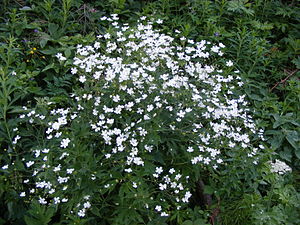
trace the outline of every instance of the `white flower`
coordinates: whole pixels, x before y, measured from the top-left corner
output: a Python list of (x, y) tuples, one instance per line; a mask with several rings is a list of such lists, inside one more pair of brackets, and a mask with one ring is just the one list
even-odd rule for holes
[(166, 217), (170, 215), (165, 212), (162, 212), (161, 215), (162, 217)]
[(156, 21), (158, 24), (162, 24), (163, 22), (163, 20), (159, 19)]
[(62, 183), (66, 183), (69, 179), (69, 177), (61, 177), (59, 176), (57, 180), (60, 184)]
[(20, 197), (25, 197), (26, 195), (26, 193), (25, 192), (21, 192), (20, 195)]
[(79, 77), (79, 81), (82, 83), (84, 83), (86, 81), (86, 77), (82, 75), (82, 76)]
[(59, 132), (55, 134), (55, 137), (58, 138), (62, 135), (62, 132)]
[(175, 181), (176, 179), (177, 181), (183, 176), (181, 174), (177, 174), (175, 177)]
[(130, 142), (131, 145), (135, 147), (138, 145), (138, 141), (135, 139), (131, 139)]
[(194, 152), (194, 151), (193, 147), (188, 147), (187, 152)]
[(163, 209), (162, 208), (160, 205), (156, 205), (155, 210), (159, 212)]
[(74, 170), (73, 168), (71, 169), (67, 169), (67, 174), (72, 174)]
[(120, 100), (120, 96), (119, 95), (115, 95), (114, 97), (113, 95), (113, 101), (115, 102), (119, 102)]
[(108, 39), (112, 36), (108, 33), (107, 33), (103, 36), (105, 39)]
[(66, 198), (64, 198), (60, 201), (63, 202), (67, 202), (69, 200)]
[(218, 53), (220, 48), (221, 47), (215, 46), (214, 45), (211, 49), (211, 51), (214, 51), (212, 52)]
[(22, 138), (18, 135), (14, 138), (13, 143), (13, 144), (17, 144), (18, 140)]
[(77, 214), (78, 214), (79, 217), (84, 217), (85, 215), (85, 209), (80, 209), (82, 210), (79, 210)]
[(132, 182), (132, 184), (133, 188), (137, 188), (138, 187), (136, 182)]
[(154, 171), (158, 174), (161, 174), (163, 171), (162, 167), (156, 167), (156, 171)]
[(62, 53), (57, 53), (56, 56), (60, 61), (65, 61), (66, 59), (67, 58), (63, 56)]
[(57, 122), (55, 122), (52, 124), (52, 127), (54, 130), (58, 130), (60, 128), (61, 124)]
[(150, 146), (146, 145), (144, 146), (147, 151), (150, 152), (153, 150), (153, 146)]
[(64, 139), (62, 139), (60, 147), (62, 148), (66, 148), (70, 142), (70, 139), (68, 138)]
[(233, 62), (230, 60), (226, 62), (226, 66), (230, 67), (233, 66)]
[(179, 110), (181, 111), (177, 113), (178, 116), (182, 118), (185, 116), (185, 112), (181, 110)]
[(99, 42), (95, 42), (94, 44), (94, 48), (97, 49), (101, 48), (100, 47), (100, 43)]
[(224, 161), (222, 159), (218, 159), (217, 162), (218, 163), (222, 163)]
[(90, 208), (91, 206), (90, 202), (85, 202), (83, 206), (85, 208)]
[(73, 75), (77, 73), (78, 71), (76, 67), (72, 67), (74, 68), (71, 68), (71, 74), (73, 74)]
[(183, 202), (187, 203), (189, 199), (192, 195), (188, 190), (185, 194), (184, 198), (182, 198), (182, 202)]
[(282, 161), (276, 159), (274, 163), (271, 162), (270, 164), (271, 166), (271, 172), (281, 174), (281, 175), (292, 170), (287, 164)]
[(43, 198), (39, 197), (39, 203), (43, 205), (47, 204), (47, 201)]
[(35, 162), (33, 161), (28, 161), (26, 164), (26, 165), (28, 168), (32, 166)]
[(53, 172), (57, 172), (61, 170), (61, 164), (60, 164), (56, 167), (54, 167)]
[(130, 168), (126, 169), (124, 169), (125, 172), (130, 173), (132, 172), (132, 169)]
[(54, 197), (53, 201), (54, 199), (54, 204), (58, 204), (62, 201), (60, 201), (60, 197)]
[(8, 169), (8, 165), (5, 165), (1, 168), (4, 170)]
[(162, 190), (163, 190), (167, 189), (167, 185), (165, 184), (160, 183), (159, 185), (159, 189)]
[(85, 200), (89, 200), (90, 199), (90, 195), (87, 195), (83, 197)]
[(175, 171), (174, 167), (173, 169), (172, 167), (169, 171), (170, 174), (173, 174)]

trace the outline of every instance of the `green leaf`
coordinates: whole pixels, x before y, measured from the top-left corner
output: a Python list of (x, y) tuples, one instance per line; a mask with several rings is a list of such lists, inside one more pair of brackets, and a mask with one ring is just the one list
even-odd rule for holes
[(40, 40), (40, 43), (39, 41), (41, 48), (44, 48), (46, 45), (49, 39), (41, 39), (43, 40)]
[(293, 149), (300, 150), (299, 139), (300, 141), (299, 136), (299, 135), (297, 131), (288, 131), (286, 137), (286, 138), (290, 144), (295, 148)]
[(48, 25), (48, 30), (51, 37), (55, 37), (58, 31), (59, 27), (57, 24), (51, 23)]
[(210, 186), (206, 185), (204, 188), (204, 193), (207, 194), (213, 194), (214, 193), (214, 189)]
[(40, 52), (46, 55), (53, 55), (57, 53), (58, 51), (56, 49), (52, 48), (52, 49), (41, 50)]
[(274, 123), (273, 126), (273, 128), (276, 128), (284, 124), (285, 122), (286, 124), (286, 120), (283, 119), (279, 117)]
[(292, 61), (296, 66), (297, 69), (300, 69), (300, 56), (297, 56), (299, 57), (292, 60)]
[(43, 72), (48, 70), (51, 69), (55, 68), (55, 67), (54, 63), (50, 63), (52, 64), (46, 66), (42, 71)]
[(292, 157), (292, 150), (290, 146), (289, 147), (285, 146), (283, 151), (281, 151), (279, 152), (279, 156), (283, 159), (289, 162), (291, 161)]
[(32, 206), (30, 210), (28, 210), (28, 214), (24, 216), (24, 219), (27, 225), (48, 225), (48, 224), (51, 220), (51, 219), (54, 215), (56, 210), (52, 207), (48, 207), (40, 205), (36, 202), (31, 205)]
[(71, 50), (69, 48), (65, 50), (64, 53), (65, 57), (68, 58), (69, 58), (71, 54)]
[(205, 221), (202, 219), (196, 219), (198, 220), (194, 221), (194, 225), (206, 225)]
[(191, 220), (187, 220), (183, 222), (182, 225), (194, 225), (194, 224)]
[(272, 138), (270, 138), (269, 142), (274, 150), (279, 148), (281, 146), (285, 136), (282, 131), (276, 130), (270, 130), (265, 132), (266, 135), (272, 135)]
[(300, 159), (300, 149), (296, 149), (298, 150), (295, 150), (295, 154), (298, 159)]

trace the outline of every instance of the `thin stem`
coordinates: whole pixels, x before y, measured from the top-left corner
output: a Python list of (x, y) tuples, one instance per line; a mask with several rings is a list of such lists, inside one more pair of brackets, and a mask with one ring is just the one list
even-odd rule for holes
[(1, 82), (3, 93), (4, 98), (3, 101), (3, 111), (2, 109), (3, 114), (3, 118), (4, 124), (7, 134), (8, 138), (9, 138), (10, 142), (12, 142), (12, 138), (10, 132), (7, 121), (7, 110), (8, 102), (7, 100), (9, 96), (7, 91), (6, 84), (5, 72), (1, 67)]

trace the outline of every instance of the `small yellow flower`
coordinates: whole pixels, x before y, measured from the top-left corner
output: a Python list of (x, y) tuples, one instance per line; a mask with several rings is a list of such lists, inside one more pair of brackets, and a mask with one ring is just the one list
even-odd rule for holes
[(31, 48), (35, 51), (38, 50), (34, 47), (35, 48)]
[(31, 51), (28, 53), (33, 54), (34, 54), (34, 51)]

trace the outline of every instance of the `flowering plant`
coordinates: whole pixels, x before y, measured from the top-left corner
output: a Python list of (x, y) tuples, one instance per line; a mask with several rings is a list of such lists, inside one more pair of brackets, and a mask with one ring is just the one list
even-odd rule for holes
[[(238, 72), (233, 69), (233, 62), (225, 59), (223, 51), (225, 47), (222, 43), (214, 44), (206, 40), (195, 41), (180, 37), (180, 31), (175, 31), (174, 37), (160, 32), (157, 28), (163, 20), (149, 21), (142, 16), (135, 27), (119, 24), (117, 15), (101, 18), (112, 25), (105, 34), (99, 36), (96, 42), (87, 46), (78, 45), (71, 72), (78, 81), (68, 102), (63, 105), (51, 102), (41, 102), (34, 110), (25, 108), (26, 112), (19, 117), (29, 124), (28, 129), (38, 128), (40, 133), (35, 134), (38, 141), (30, 145), (31, 140), (21, 134), (15, 137), (14, 143), (17, 147), (30, 146), (31, 155), (23, 158), (25, 169), (20, 196), (60, 210), (65, 218), (75, 221), (95, 216), (111, 224), (130, 224), (147, 223), (151, 221), (183, 221), (189, 217), (184, 210), (196, 204), (197, 199), (192, 194), (196, 192), (198, 180), (202, 180), (211, 185), (219, 175), (232, 176), (244, 174), (240, 179), (244, 181), (248, 179), (245, 171), (238, 171), (236, 165), (240, 164), (252, 171), (259, 166), (264, 147), (260, 143), (263, 131), (257, 128), (250, 114), (245, 97), (242, 93), (243, 84)], [(55, 56), (61, 61), (66, 61), (62, 53)]]

